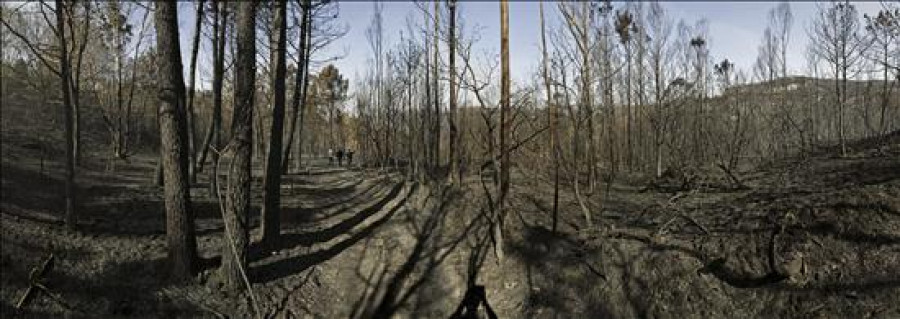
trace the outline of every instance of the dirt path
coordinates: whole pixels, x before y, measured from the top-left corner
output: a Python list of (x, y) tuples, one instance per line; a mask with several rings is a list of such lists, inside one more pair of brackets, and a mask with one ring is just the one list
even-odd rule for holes
[[(198, 279), (202, 285), (181, 286), (166, 284), (162, 273), (165, 254), (164, 219), (159, 189), (148, 182), (153, 170), (153, 159), (137, 157), (113, 171), (88, 170), (79, 176), (81, 202), (80, 231), (70, 232), (64, 228), (58, 212), (60, 181), (51, 177), (61, 168), (46, 164), (44, 175), (36, 171), (33, 163), (8, 161), (4, 156), (3, 168), (2, 237), (2, 285), (3, 313), (12, 313), (12, 305), (26, 287), (30, 268), (52, 252), (57, 258), (46, 284), (64, 304), (45, 297), (34, 298), (21, 314), (46, 315), (73, 314), (77, 316), (134, 316), (165, 317), (176, 315), (250, 314), (254, 311), (250, 302), (218, 293), (214, 269), (220, 254), (222, 224), (217, 204), (209, 198), (203, 180), (192, 189), (200, 255), (205, 259), (206, 269)], [(340, 265), (359, 257), (347, 250), (361, 245), (399, 212), (407, 210), (407, 201), (418, 189), (416, 185), (401, 181), (396, 175), (363, 170), (315, 166), (301, 175), (287, 175), (284, 182), (283, 249), (276, 254), (263, 256), (257, 253), (251, 264), (251, 275), (254, 279), (253, 287), (260, 311), (272, 314), (288, 309), (296, 315), (307, 305), (315, 304), (315, 297), (304, 295), (300, 288), (311, 280), (321, 282), (330, 277), (341, 279), (352, 274), (322, 272), (316, 269), (341, 269), (330, 265)], [(326, 293), (318, 289), (315, 294), (332, 305)], [(259, 216), (252, 216), (254, 226)], [(254, 192), (260, 188), (254, 183)]]

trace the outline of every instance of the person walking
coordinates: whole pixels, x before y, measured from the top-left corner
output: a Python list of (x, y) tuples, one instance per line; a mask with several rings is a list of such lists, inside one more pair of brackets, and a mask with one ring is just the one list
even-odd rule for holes
[(342, 162), (344, 153), (344, 150), (342, 149), (338, 149), (336, 153), (337, 155), (338, 166), (342, 166)]
[(352, 164), (353, 155), (354, 153), (352, 149), (348, 149), (346, 154), (347, 158), (348, 166), (351, 166)]

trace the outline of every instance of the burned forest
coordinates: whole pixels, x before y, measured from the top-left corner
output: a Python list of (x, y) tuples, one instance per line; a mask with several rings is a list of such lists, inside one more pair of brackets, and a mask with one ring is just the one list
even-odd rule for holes
[(0, 2), (0, 102), (0, 245), (0, 318), (900, 318), (900, 5), (894, 1), (862, 2), (472, 1), (350, 2), (321, 0), (234, 1), (41, 0)]

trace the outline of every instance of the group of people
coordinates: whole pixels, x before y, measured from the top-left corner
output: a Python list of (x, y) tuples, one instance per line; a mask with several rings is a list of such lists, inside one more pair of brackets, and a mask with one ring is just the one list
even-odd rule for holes
[(354, 152), (349, 149), (338, 149), (336, 152), (329, 148), (328, 152), (329, 164), (334, 166), (335, 156), (337, 160), (338, 166), (343, 166), (343, 160), (346, 156), (348, 166), (352, 165), (352, 161)]

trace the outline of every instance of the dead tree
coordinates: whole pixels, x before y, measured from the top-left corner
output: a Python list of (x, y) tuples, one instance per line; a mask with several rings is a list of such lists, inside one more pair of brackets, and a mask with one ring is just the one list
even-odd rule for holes
[(70, 73), (71, 62), (68, 57), (68, 50), (65, 31), (66, 24), (64, 12), (65, 6), (62, 0), (56, 0), (56, 6), (57, 32), (59, 41), (60, 55), (60, 65), (58, 74), (61, 82), (60, 87), (62, 91), (63, 103), (63, 107), (65, 112), (66, 158), (65, 188), (66, 200), (66, 223), (70, 229), (74, 229), (77, 223), (75, 205), (75, 174), (74, 170), (75, 160), (75, 143), (73, 111), (73, 105), (70, 97), (72, 81)]
[(274, 73), (272, 77), (273, 97), (273, 108), (268, 155), (265, 171), (262, 217), (262, 245), (271, 248), (277, 243), (280, 232), (280, 200), (282, 165), (282, 146), (285, 106), (285, 90), (286, 59), (287, 0), (275, 1), (275, 14), (272, 27), (275, 34), (273, 62), (272, 60)]
[(183, 78), (177, 19), (177, 3), (173, 2), (156, 2), (155, 20), (157, 35), (157, 45), (160, 56), (158, 60), (162, 76), (159, 82), (160, 123), (161, 148), (164, 177), (164, 194), (166, 213), (166, 229), (168, 245), (168, 254), (172, 275), (180, 280), (190, 279), (195, 271), (196, 249), (193, 218), (191, 210), (188, 175), (188, 158), (186, 116), (184, 101), (185, 92)]
[(648, 12), (647, 23), (651, 36), (648, 53), (648, 57), (653, 85), (653, 111), (650, 117), (655, 163), (655, 177), (660, 178), (663, 172), (663, 154), (662, 150), (667, 124), (664, 113), (665, 101), (669, 92), (666, 88), (668, 81), (667, 70), (670, 66), (670, 51), (669, 40), (672, 29), (672, 21), (667, 16), (662, 6), (658, 3), (652, 3)]
[[(282, 171), (287, 172), (289, 166), (291, 150), (292, 150), (295, 133), (300, 135), (297, 139), (299, 154), (302, 154), (302, 128), (304, 121), (307, 91), (309, 80), (309, 63), (311, 28), (311, 20), (312, 10), (310, 0), (302, 0), (300, 7), (302, 14), (300, 25), (300, 45), (297, 51), (295, 61), (297, 68), (291, 104), (290, 127), (288, 131), (282, 163)], [(298, 155), (298, 164), (300, 162), (302, 155)]]
[(257, 4), (253, 2), (240, 2), (238, 6), (236, 25), (236, 40), (235, 73), (234, 114), (231, 127), (231, 137), (227, 154), (231, 155), (232, 159), (228, 169), (227, 190), (225, 194), (225, 242), (223, 246), (222, 275), (226, 289), (236, 291), (245, 283), (248, 264), (250, 196), (251, 182), (252, 136), (256, 70), (256, 20)]
[(626, 65), (625, 86), (626, 114), (626, 169), (631, 170), (634, 166), (634, 147), (633, 142), (634, 120), (632, 95), (633, 91), (632, 87), (633, 51), (634, 34), (637, 30), (634, 21), (634, 15), (627, 10), (617, 13), (615, 29), (617, 34), (625, 52)]
[[(73, 148), (75, 165), (78, 165), (81, 155), (81, 131), (80, 127), (81, 93), (84, 55), (89, 39), (91, 29), (92, 11), (92, 4), (88, 1), (82, 2), (84, 16), (79, 18), (83, 19), (81, 30), (80, 39), (75, 42), (76, 34), (75, 29), (72, 25), (68, 28), (70, 36), (74, 43), (73, 44), (74, 63), (69, 62), (74, 68), (74, 72), (70, 71), (71, 81), (71, 98), (73, 113), (71, 120), (73, 127)], [(68, 6), (66, 11), (69, 22), (77, 19), (75, 13), (74, 6)]]
[[(200, 38), (203, 25), (204, 7), (204, 0), (200, 0), (197, 5), (195, 31), (192, 43), (189, 77), (189, 90), (187, 100), (188, 119), (187, 117), (191, 165), (191, 169), (196, 168), (197, 160), (196, 122), (195, 101), (196, 84), (195, 77), (200, 42)], [(191, 174), (192, 181), (196, 180), (196, 174)]]
[[(72, 72), (72, 62), (69, 57), (69, 50), (66, 30), (70, 31), (69, 36), (75, 36), (71, 26), (72, 14), (67, 14), (69, 6), (67, 2), (60, 0), (56, 0), (53, 11), (56, 22), (51, 22), (50, 17), (42, 10), (50, 6), (41, 1), (39, 7), (49, 28), (53, 31), (57, 42), (56, 53), (44, 48), (45, 44), (37, 43), (23, 32), (18, 31), (10, 25), (5, 15), (0, 19), (6, 30), (25, 45), (30, 52), (52, 73), (60, 80), (60, 88), (65, 121), (65, 171), (64, 175), (65, 187), (65, 223), (70, 229), (74, 229), (77, 223), (75, 181), (75, 167), (78, 155), (77, 131), (77, 106), (78, 86), (73, 85)], [(79, 57), (84, 50), (79, 48)], [(51, 62), (58, 57), (58, 63)], [(77, 69), (76, 74), (80, 73)]]
[(541, 0), (539, 9), (541, 32), (542, 68), (542, 74), (548, 110), (548, 125), (550, 129), (549, 150), (552, 159), (554, 191), (552, 213), (552, 230), (557, 232), (558, 222), (559, 184), (559, 160), (560, 150), (558, 144), (559, 135), (557, 127), (558, 117), (557, 109), (552, 97), (551, 82), (549, 75), (545, 23), (543, 5), (543, 0)]
[(838, 137), (842, 157), (847, 154), (845, 131), (845, 110), (848, 100), (848, 88), (847, 83), (850, 70), (854, 69), (860, 61), (861, 53), (865, 42), (859, 38), (860, 30), (856, 7), (848, 2), (842, 3), (837, 3), (825, 8), (820, 8), (812, 23), (809, 31), (810, 41), (810, 49), (819, 57), (825, 61), (831, 66), (834, 77)]
[[(575, 16), (575, 9), (568, 4), (559, 3), (558, 7), (564, 17), (568, 30), (576, 45), (578, 54), (576, 60), (580, 63), (579, 86), (579, 103), (577, 111), (570, 111), (571, 114), (577, 114), (572, 117), (574, 130), (572, 140), (573, 155), (572, 160), (574, 173), (572, 175), (574, 192), (588, 226), (592, 226), (591, 213), (583, 199), (580, 187), (581, 182), (578, 162), (580, 154), (579, 150), (582, 143), (586, 144), (586, 159), (588, 166), (588, 185), (592, 188), (596, 174), (596, 157), (594, 153), (594, 137), (592, 85), (593, 80), (591, 71), (592, 59), (589, 28), (593, 19), (586, 2), (582, 4), (579, 16)], [(581, 118), (587, 118), (587, 142), (583, 142), (580, 138)], [(563, 79), (567, 104), (569, 108), (568, 90)]]
[(501, 47), (501, 94), (500, 117), (500, 140), (499, 144), (500, 158), (500, 179), (498, 185), (498, 215), (494, 220), (494, 236), (495, 252), (499, 261), (503, 261), (503, 225), (507, 208), (506, 203), (509, 191), (510, 165), (509, 153), (507, 147), (510, 130), (509, 116), (510, 102), (509, 46), (508, 5), (507, 0), (501, 0), (500, 5)]
[[(199, 150), (200, 154), (198, 161), (193, 172), (195, 175), (202, 172), (208, 154), (210, 154), (211, 162), (215, 163), (218, 162), (222, 141), (222, 114), (224, 71), (225, 53), (225, 49), (228, 22), (227, 21), (228, 14), (226, 3), (218, 0), (213, 0), (212, 6), (213, 26), (213, 37), (212, 41), (213, 51), (213, 61), (212, 84), (213, 102), (212, 119), (202, 146)], [(210, 195), (214, 197), (217, 187), (217, 168), (214, 164), (210, 174), (209, 185)], [(209, 149), (213, 149), (212, 153)]]
[(439, 1), (434, 1), (434, 15), (433, 49), (432, 76), (434, 93), (432, 103), (433, 108), (432, 137), (431, 145), (433, 149), (432, 154), (432, 161), (431, 166), (432, 170), (437, 169), (440, 165), (440, 151), (441, 121), (441, 112), (440, 108), (441, 94), (439, 79), (440, 50), (439, 52), (440, 16)]
[(880, 68), (882, 72), (882, 80), (879, 123), (877, 133), (886, 134), (892, 125), (886, 122), (896, 123), (897, 115), (892, 116), (888, 115), (892, 93), (900, 81), (900, 58), (894, 52), (900, 51), (900, 8), (895, 7), (892, 11), (890, 7), (885, 7), (884, 10), (880, 10), (876, 16), (864, 15), (866, 22), (866, 29), (872, 40), (873, 50), (867, 54), (867, 58)]
[(448, 116), (449, 130), (449, 175), (451, 182), (458, 178), (461, 183), (462, 177), (462, 173), (459, 166), (460, 157), (459, 140), (460, 139), (457, 126), (457, 94), (458, 88), (456, 74), (456, 47), (457, 43), (456, 36), (456, 8), (457, 4), (455, 0), (448, 0), (447, 4), (449, 11), (449, 39), (448, 43), (449, 73), (449, 112)]

